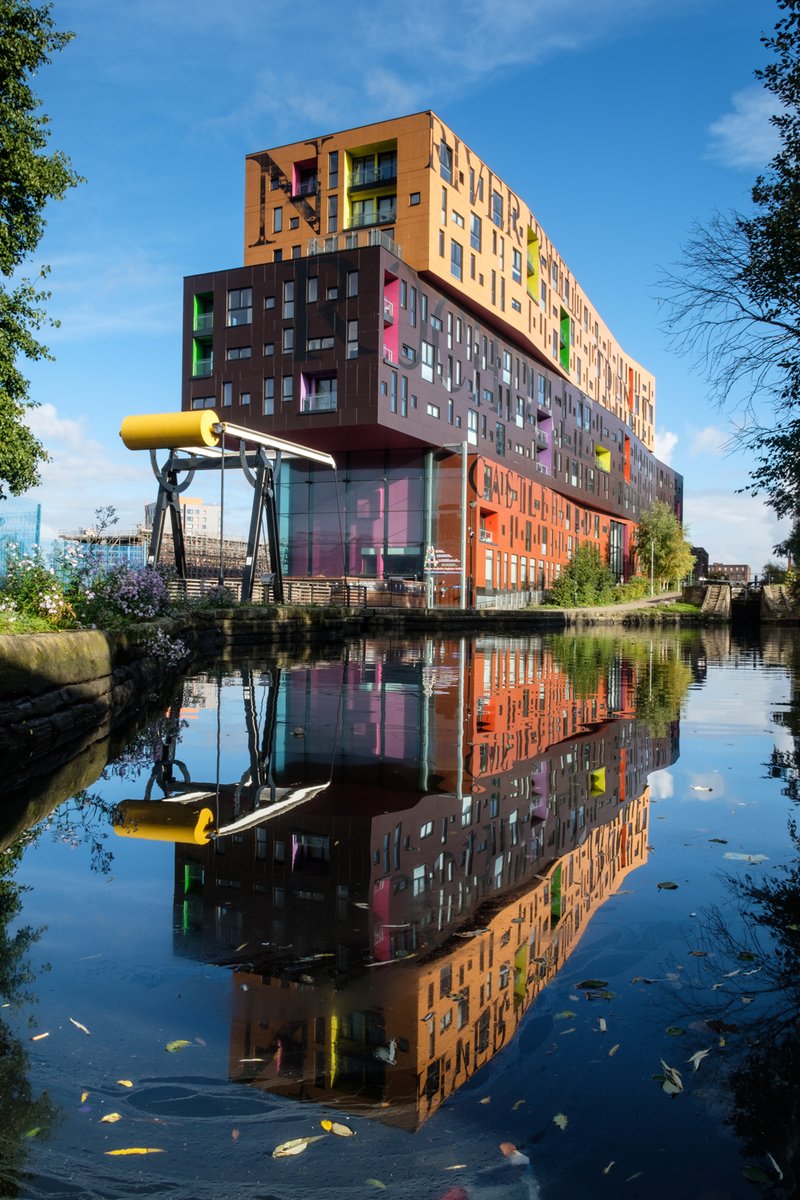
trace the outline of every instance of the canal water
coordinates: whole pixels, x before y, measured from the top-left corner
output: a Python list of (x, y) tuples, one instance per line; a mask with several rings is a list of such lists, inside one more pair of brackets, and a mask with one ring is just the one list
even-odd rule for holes
[(366, 640), (294, 661), (260, 656), (207, 669), (179, 682), (157, 721), (142, 729), (93, 784), (59, 806), (0, 855), (0, 1178), (3, 1197), (348, 1198), (384, 1195), (422, 1200), (571, 1200), (582, 1196), (715, 1199), (797, 1195), (800, 895), (796, 831), (799, 640), (789, 631), (774, 631), (745, 644), (725, 630), (624, 636)]

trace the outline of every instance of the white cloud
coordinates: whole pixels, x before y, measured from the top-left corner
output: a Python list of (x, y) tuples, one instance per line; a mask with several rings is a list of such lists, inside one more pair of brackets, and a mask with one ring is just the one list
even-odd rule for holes
[(780, 144), (777, 131), (770, 122), (770, 117), (781, 108), (772, 95), (759, 86), (753, 86), (731, 95), (732, 111), (725, 114), (712, 123), (708, 129), (710, 142), (708, 156), (728, 166), (738, 168), (763, 168), (777, 152)]
[(668, 465), (672, 465), (672, 455), (678, 443), (679, 439), (678, 435), (668, 430), (656, 430), (655, 434), (654, 447), (656, 457), (662, 462)]
[(763, 564), (774, 557), (773, 546), (787, 535), (788, 529), (760, 499), (745, 495), (738, 495), (729, 490), (709, 490), (687, 490), (685, 505), (685, 519), (691, 543), (703, 547), (708, 551), (710, 560), (726, 563), (748, 563), (754, 572), (760, 572)]
[(721, 456), (725, 454), (732, 434), (714, 426), (707, 426), (694, 432), (690, 444), (689, 451), (690, 455), (708, 455)]
[(670, 770), (664, 769), (655, 772), (649, 775), (648, 780), (650, 788), (651, 799), (655, 801), (671, 798), (674, 794), (674, 778)]
[(53, 297), (48, 303), (49, 314), (61, 322), (61, 327), (46, 335), (49, 342), (83, 341), (125, 333), (174, 336), (179, 321), (181, 274), (176, 265), (163, 261), (150, 249), (126, 245), (124, 255), (108, 254), (101, 250), (51, 257), (51, 273), (46, 283)]

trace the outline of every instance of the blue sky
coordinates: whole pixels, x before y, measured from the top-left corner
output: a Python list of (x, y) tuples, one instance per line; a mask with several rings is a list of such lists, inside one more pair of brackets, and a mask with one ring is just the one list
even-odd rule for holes
[(147, 457), (124, 451), (117, 431), (127, 413), (178, 409), (180, 402), (182, 276), (241, 264), (244, 157), (248, 152), (391, 116), (432, 108), (527, 201), (626, 350), (656, 373), (658, 452), (685, 476), (686, 518), (692, 539), (716, 559), (762, 567), (782, 530), (762, 503), (734, 493), (746, 481), (747, 460), (724, 449), (733, 429), (730, 416), (710, 406), (702, 374), (668, 350), (656, 300), (659, 273), (675, 262), (694, 222), (748, 203), (750, 185), (775, 150), (768, 98), (753, 79), (753, 69), (767, 60), (759, 35), (773, 28), (779, 10), (770, 0), (579, 0), (560, 7), (540, 0), (437, 0), (348, 4), (197, 0), (190, 5), (174, 0), (57, 0), (52, 9), (57, 28), (74, 30), (76, 38), (34, 82), (52, 122), (51, 147), (65, 150), (87, 182), (47, 211), (48, 229), (33, 264), (50, 263), (51, 314), (62, 322), (47, 338), (57, 361), (29, 367), (32, 397), (40, 403), (30, 421), (54, 458), (33, 496), (43, 503), (43, 537), (91, 523), (96, 507), (115, 504), (122, 528), (135, 525), (155, 491)]

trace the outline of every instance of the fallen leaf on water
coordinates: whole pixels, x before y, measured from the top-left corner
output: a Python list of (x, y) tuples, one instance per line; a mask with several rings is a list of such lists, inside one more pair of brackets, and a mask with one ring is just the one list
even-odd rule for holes
[(740, 999), (743, 1004), (747, 1004), (752, 1003), (753, 997), (751, 996), (741, 996)]
[(754, 1166), (747, 1166), (743, 1168), (743, 1175), (748, 1181), (760, 1183), (773, 1183), (772, 1177), (760, 1167)]
[(573, 1010), (566, 1009), (559, 1013), (555, 1014), (554, 1020), (567, 1019), (577, 1016)]
[(784, 1176), (782, 1171), (775, 1159), (771, 1153), (767, 1152), (766, 1156), (769, 1160), (771, 1164), (776, 1172), (778, 1176), (779, 1181), (783, 1180)]
[(692, 1063), (696, 1072), (699, 1068), (700, 1062), (710, 1053), (710, 1049), (705, 1049), (695, 1052), (687, 1061), (688, 1063)]
[(132, 1088), (134, 1086), (132, 1081), (127, 1079), (120, 1079), (116, 1081), (118, 1085), (128, 1088)]
[(565, 1130), (568, 1124), (568, 1117), (562, 1113), (558, 1113), (553, 1117), (553, 1121), (561, 1130)]
[(682, 1035), (685, 1031), (684, 1027), (674, 1026), (670, 1026), (665, 1031), (667, 1035), (672, 1036), (677, 1036)]
[(671, 1095), (676, 1095), (683, 1091), (683, 1086), (680, 1073), (677, 1069), (670, 1066), (662, 1059), (661, 1064), (664, 1074), (662, 1085), (662, 1090)]
[(25, 1132), (25, 1137), (30, 1139), (36, 1137), (41, 1131), (41, 1127), (34, 1127)]
[(599, 1032), (607, 1032), (607, 1023), (605, 1018), (599, 1017)]
[(369, 1178), (364, 1181), (368, 1185), (382, 1190), (386, 1190), (386, 1185), (381, 1181), (375, 1178)]
[(162, 1148), (132, 1147), (134, 1148), (124, 1148), (112, 1150), (104, 1152), (107, 1156), (143, 1155), (164, 1152)]
[(610, 1048), (608, 1052), (608, 1058), (614, 1055), (620, 1047), (621, 1043), (617, 1043)]
[(615, 1163), (615, 1160), (611, 1160), (603, 1170), (603, 1175), (607, 1175)]
[(582, 990), (590, 990), (606, 988), (608, 985), (608, 981), (597, 979), (587, 979), (577, 984), (576, 987)]
[(69, 1017), (69, 1021), (78, 1029), (88, 1036), (91, 1036), (90, 1030), (84, 1025), (82, 1023), (71, 1017)]
[(741, 969), (742, 968), (738, 968), (734, 970), (724, 974), (723, 978), (731, 978), (735, 976), (740, 973)]
[(678, 886), (677, 884), (671, 881), (664, 881), (657, 884), (657, 888), (661, 890), (677, 890)]
[(752, 854), (733, 852), (726, 852), (723, 858), (730, 860), (747, 862), (753, 864), (757, 864), (768, 861), (768, 856), (761, 854)]
[(516, 1101), (512, 1107), (512, 1111), (516, 1111), (527, 1102), (523, 1099), (521, 1099)]
[(711, 986), (711, 990), (717, 990), (723, 987), (724, 985), (720, 982), (716, 983)]
[(41, 1040), (50, 1036), (49, 1032), (44, 1032), (39, 1034), (31, 1036), (31, 1041), (35, 1042)]
[(195, 1037), (195, 1043), (203, 1047), (208, 1046), (204, 1039), (200, 1037)]
[(90, 1093), (87, 1091), (81, 1093), (80, 1103), (83, 1105), (88, 1098)]
[(690, 956), (699, 957), (704, 957), (708, 956), (707, 952), (698, 950), (692, 950), (688, 952)]
[(751, 962), (756, 961), (756, 955), (751, 952), (745, 951), (741, 951), (736, 956), (740, 961), (745, 962)]
[(112, 1112), (103, 1116), (101, 1119), (101, 1123), (115, 1123), (121, 1119), (121, 1114), (116, 1112)]
[(320, 1123), (323, 1129), (338, 1136), (345, 1137), (354, 1136), (355, 1131), (345, 1124), (328, 1120), (322, 1120)]
[(179, 1052), (192, 1043), (185, 1039), (177, 1039), (167, 1043), (165, 1047), (166, 1051), (173, 1053)]
[(491, 1101), (491, 1097), (489, 1096), (485, 1096), (479, 1100), (479, 1103), (483, 1105), (489, 1104)]
[(576, 1027), (571, 1027), (561, 1031), (561, 1037), (576, 1032)]
[(237, 1141), (240, 1136), (240, 1131), (235, 1128), (231, 1132), (231, 1137), (233, 1141)]
[(463, 1163), (459, 1163), (446, 1167), (445, 1170), (450, 1171), (457, 1170), (461, 1170), (466, 1168), (467, 1164)]
[(638, 1178), (642, 1176), (643, 1172), (639, 1171), (628, 1177), (625, 1182), (631, 1182)]
[(513, 1143), (507, 1142), (502, 1142), (499, 1147), (509, 1164), (513, 1166), (528, 1166), (531, 1160), (517, 1148)]
[(279, 1145), (272, 1153), (272, 1158), (297, 1155), (304, 1152), (310, 1144), (323, 1139), (325, 1134), (292, 1139)]

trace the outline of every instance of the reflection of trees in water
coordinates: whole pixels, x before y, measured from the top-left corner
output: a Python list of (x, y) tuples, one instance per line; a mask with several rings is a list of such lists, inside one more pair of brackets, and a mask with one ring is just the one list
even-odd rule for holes
[[(28, 1077), (28, 1057), (24, 1045), (14, 1034), (5, 1020), (0, 1019), (0, 1171), (0, 1186), (4, 1198), (18, 1195), (19, 1183), (31, 1138), (44, 1136), (56, 1118), (56, 1110), (46, 1092), (35, 1098)], [(18, 927), (12, 932), (11, 927), (21, 913), (23, 888), (13, 879), (26, 845), (35, 839), (36, 834), (28, 834), (0, 854), (0, 1002), (16, 1008), (33, 1000), (28, 989), (35, 976), (27, 956), (30, 948), (42, 932), (27, 926)]]

